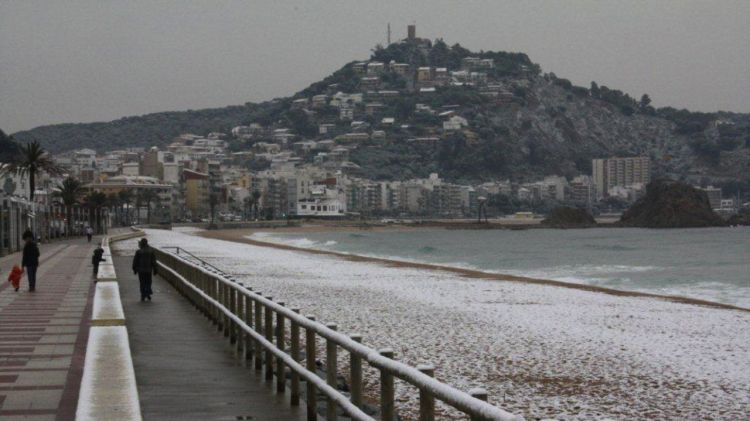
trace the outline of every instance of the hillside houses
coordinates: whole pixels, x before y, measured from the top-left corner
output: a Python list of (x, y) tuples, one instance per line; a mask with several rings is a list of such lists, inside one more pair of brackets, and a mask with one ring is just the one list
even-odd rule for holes
[(484, 59), (477, 57), (466, 57), (461, 60), (461, 69), (470, 71), (477, 70), (488, 70), (494, 68), (495, 66), (494, 60), (490, 59)]
[[(333, 139), (285, 141), (291, 130), (287, 128), (272, 129), (256, 126), (251, 130), (238, 126), (231, 131), (239, 139), (254, 133), (277, 138), (276, 142), (256, 141), (249, 151), (229, 153), (227, 141), (216, 135), (211, 138), (187, 134), (176, 137), (167, 151), (158, 149), (114, 151), (101, 155), (89, 150), (79, 150), (68, 155), (68, 160), (80, 175), (94, 168), (88, 188), (110, 194), (125, 190), (141, 191), (151, 188), (158, 192), (158, 199), (152, 206), (168, 209), (170, 217), (179, 220), (206, 219), (210, 211), (209, 202), (215, 202), (222, 214), (245, 218), (265, 217), (270, 218), (300, 217), (337, 218), (383, 215), (406, 215), (447, 218), (466, 218), (476, 214), (479, 196), (513, 198), (521, 203), (550, 202), (590, 206), (596, 199), (596, 188), (590, 176), (580, 176), (570, 180), (560, 176), (549, 176), (537, 181), (514, 183), (507, 180), (473, 185), (450, 183), (433, 173), (429, 177), (393, 181), (371, 180), (363, 177), (360, 166), (351, 161), (354, 150), (371, 141), (388, 141), (388, 130), (350, 131), (337, 135)], [(458, 108), (447, 106), (440, 114), (444, 132), (465, 131), (469, 124), (467, 119), (457, 114)], [(440, 136), (415, 136), (403, 140), (426, 147), (437, 147), (442, 140)], [(266, 162), (264, 169), (248, 167), (247, 162)], [(366, 121), (354, 121), (351, 128), (369, 127)], [(259, 200), (248, 205), (255, 192)]]
[(443, 122), (443, 130), (448, 131), (453, 131), (460, 130), (463, 128), (468, 126), (468, 121), (464, 118), (459, 116), (453, 115)]
[[(514, 110), (524, 98), (517, 96), (523, 81), (504, 79), (494, 60), (481, 54), (464, 57), (438, 57), (431, 61), (430, 41), (412, 37), (397, 43), (401, 47), (380, 58), (376, 52), (371, 60), (355, 62), (325, 83), (316, 84), (288, 99), (273, 100), (265, 113), (254, 113), (219, 132), (204, 134), (185, 133), (175, 137), (166, 147), (101, 153), (83, 149), (60, 158), (93, 190), (121, 180), (145, 180), (147, 176), (165, 189), (158, 206), (170, 209), (172, 219), (182, 220), (208, 219), (212, 202), (219, 211), (242, 219), (304, 217), (350, 218), (380, 215), (411, 215), (425, 217), (456, 218), (474, 217), (477, 209), (477, 196), (488, 197), (491, 203), (510, 203), (514, 207), (529, 207), (547, 203), (574, 203), (585, 207), (597, 200), (596, 186), (586, 177), (569, 178), (549, 175), (540, 179), (498, 180), (475, 184), (452, 182), (435, 173), (438, 169), (454, 180), (461, 176), (440, 160), (468, 154), (469, 147), (505, 128), (489, 127), (486, 109)], [(435, 166), (408, 168), (401, 180), (391, 171), (402, 162), (403, 155), (437, 157)], [(395, 54), (404, 50), (423, 55), (417, 58)], [(485, 156), (472, 156), (470, 160), (483, 160)]]

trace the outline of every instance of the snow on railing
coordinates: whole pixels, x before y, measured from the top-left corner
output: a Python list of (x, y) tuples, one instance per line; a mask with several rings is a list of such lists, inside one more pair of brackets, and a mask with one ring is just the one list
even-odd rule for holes
[[(520, 421), (524, 418), (487, 403), (487, 393), (482, 389), (474, 389), (467, 393), (434, 379), (434, 367), (426, 365), (415, 368), (393, 359), (393, 351), (389, 349), (375, 350), (360, 343), (361, 335), (348, 336), (338, 331), (335, 324), (324, 325), (311, 316), (301, 316), (298, 309), (291, 309), (233, 279), (221, 270), (176, 246), (173, 254), (157, 247), (159, 267), (168, 271), (165, 277), (211, 319), (236, 347), (238, 354), (248, 359), (254, 358), (256, 370), (261, 370), (265, 364), (267, 380), (276, 375), (277, 391), (283, 393), (286, 385), (285, 366), (291, 370), (291, 400), (293, 405), (299, 405), (299, 378), (307, 381), (307, 399), (308, 419), (314, 419), (316, 412), (316, 389), (327, 396), (327, 419), (336, 419), (336, 406), (340, 407), (354, 420), (374, 419), (362, 411), (362, 359), (380, 371), (380, 402), (381, 420), (395, 420), (395, 402), (393, 378), (399, 378), (420, 390), (420, 420), (434, 420), (434, 400), (439, 400), (470, 416), (472, 420)], [(336, 353), (339, 346), (351, 355), (351, 399), (336, 389)], [(316, 335), (326, 340), (326, 381), (316, 374), (315, 353)], [(300, 364), (300, 328), (305, 329), (306, 365)], [(286, 338), (285, 319), (290, 322), (290, 354), (286, 352)]]

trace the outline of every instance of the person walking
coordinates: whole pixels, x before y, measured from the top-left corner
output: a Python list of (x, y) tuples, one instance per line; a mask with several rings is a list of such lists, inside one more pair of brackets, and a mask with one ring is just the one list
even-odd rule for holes
[(8, 277), (8, 281), (9, 281), (16, 292), (18, 291), (20, 286), (20, 282), (24, 273), (23, 269), (16, 264), (12, 269)]
[(99, 263), (105, 261), (105, 258), (103, 256), (104, 250), (101, 246), (97, 246), (93, 253), (92, 258), (93, 272), (94, 282), (98, 281), (97, 280), (98, 271)]
[(29, 284), (29, 291), (34, 293), (36, 284), (36, 275), (39, 264), (39, 260), (40, 252), (38, 247), (34, 240), (33, 234), (26, 235), (26, 232), (24, 235), (25, 244), (22, 255), (22, 266), (26, 271)]
[(91, 226), (87, 226), (85, 230), (85, 233), (87, 237), (88, 243), (91, 243), (94, 232), (92, 227)]
[(154, 251), (148, 244), (148, 240), (144, 238), (139, 241), (139, 250), (136, 251), (132, 265), (133, 272), (138, 275), (140, 286), (141, 301), (151, 301), (152, 289), (152, 274), (156, 274), (156, 256)]

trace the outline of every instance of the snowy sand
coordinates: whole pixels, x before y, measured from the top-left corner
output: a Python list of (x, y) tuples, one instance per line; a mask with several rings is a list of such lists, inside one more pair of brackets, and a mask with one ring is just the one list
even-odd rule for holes
[[(149, 240), (156, 245), (179, 245), (234, 274), (240, 280), (325, 322), (337, 322), (341, 332), (362, 334), (366, 344), (375, 348), (394, 347), (398, 359), (414, 365), (429, 362), (437, 366), (437, 377), (465, 391), (478, 385), (487, 388), (492, 403), (530, 419), (542, 418), (571, 419), (633, 418), (640, 419), (747, 419), (750, 409), (750, 313), (675, 303), (648, 298), (623, 297), (556, 287), (466, 278), (440, 271), (388, 267), (375, 263), (352, 262), (332, 257), (194, 237), (188, 232), (148, 230)], [(398, 391), (403, 414), (413, 414), (417, 391), (401, 384)], [(115, 249), (133, 249), (134, 243), (116, 243)], [(377, 379), (370, 377), (366, 384), (376, 391)]]

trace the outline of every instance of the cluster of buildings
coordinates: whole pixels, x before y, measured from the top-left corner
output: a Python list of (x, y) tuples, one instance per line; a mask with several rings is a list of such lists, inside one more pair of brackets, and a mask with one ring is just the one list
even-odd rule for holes
[[(249, 151), (231, 152), (228, 148), (228, 135), (214, 132), (205, 137), (187, 134), (177, 137), (164, 151), (154, 147), (147, 150), (132, 149), (113, 151), (100, 155), (84, 148), (56, 158), (59, 163), (67, 165), (73, 175), (86, 182), (86, 188), (115, 197), (125, 190), (132, 191), (131, 197), (141, 197), (145, 191), (150, 191), (149, 213), (153, 220), (200, 221), (217, 214), (224, 218), (244, 219), (267, 218), (348, 218), (399, 215), (448, 218), (472, 217), (476, 215), (480, 198), (490, 199), (501, 196), (521, 207), (543, 201), (591, 207), (603, 198), (615, 196), (627, 201), (635, 201), (650, 179), (650, 163), (647, 157), (593, 160), (593, 175), (582, 175), (569, 180), (561, 176), (550, 176), (538, 181), (521, 183), (508, 180), (469, 185), (451, 183), (434, 174), (422, 179), (383, 181), (366, 179), (356, 164), (349, 161), (349, 140), (336, 139), (295, 141), (288, 129), (271, 129), (256, 125), (235, 127), (231, 132), (234, 137), (266, 136), (270, 142), (256, 142)], [(265, 162), (264, 169), (251, 169), (251, 162)], [(131, 214), (143, 219), (143, 209)]]
[[(363, 218), (389, 216), (412, 216), (442, 218), (464, 218), (477, 216), (480, 201), (487, 200), (489, 209), (499, 208), (498, 202), (515, 204), (516, 210), (534, 210), (534, 205), (543, 202), (592, 208), (605, 199), (615, 197), (625, 202), (633, 202), (642, 194), (651, 177), (651, 164), (648, 157), (617, 157), (592, 160), (592, 175), (579, 175), (571, 180), (557, 175), (530, 182), (501, 180), (472, 185), (451, 183), (434, 174), (426, 178), (394, 181), (371, 180), (363, 176), (358, 166), (348, 161), (349, 149), (339, 140), (297, 140), (286, 130), (265, 128), (257, 125), (235, 127), (230, 135), (215, 132), (205, 136), (186, 134), (177, 137), (163, 150), (156, 147), (145, 149), (130, 148), (98, 154), (91, 149), (82, 149), (54, 157), (58, 164), (66, 166), (70, 175), (82, 181), (86, 190), (102, 192), (110, 198), (109, 207), (129, 208), (127, 213), (112, 212), (123, 223), (181, 221), (206, 221), (213, 217), (232, 220), (295, 218)], [(61, 180), (45, 176), (39, 181), (35, 201), (41, 205), (54, 203), (53, 192)], [(257, 142), (250, 151), (231, 152), (228, 138), (257, 135), (270, 136), (270, 143)], [(718, 188), (706, 187), (713, 208), (720, 209), (732, 206)], [(5, 181), (19, 185), (11, 200), (22, 201), (28, 196), (28, 187), (23, 176)], [(253, 169), (250, 162), (265, 162), (265, 167)], [(130, 197), (126, 204), (123, 197)]]
[(735, 197), (724, 197), (722, 193), (722, 189), (711, 185), (703, 187), (699, 186), (695, 186), (696, 188), (705, 192), (711, 206), (714, 211), (723, 217), (727, 218), (737, 213), (741, 207), (749, 205), (747, 204), (742, 204), (740, 200), (739, 194)]
[[(460, 70), (450, 70), (446, 67), (420, 66), (392, 61), (388, 63), (376, 61), (366, 61), (354, 63), (352, 67), (355, 74), (359, 76), (361, 90), (370, 98), (377, 99), (397, 96), (402, 92), (418, 92), (423, 95), (436, 92), (438, 87), (455, 86), (470, 86), (476, 88), (480, 94), (497, 99), (501, 102), (509, 102), (513, 100), (512, 87), (527, 85), (523, 82), (515, 81), (513, 85), (506, 84), (492, 77), (489, 73), (494, 67), (494, 60), (475, 57), (466, 57), (462, 59)], [(394, 75), (405, 83), (401, 89), (388, 88), (386, 80), (392, 80)], [(321, 96), (311, 98), (313, 104), (321, 105), (325, 99)]]

